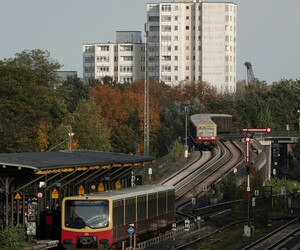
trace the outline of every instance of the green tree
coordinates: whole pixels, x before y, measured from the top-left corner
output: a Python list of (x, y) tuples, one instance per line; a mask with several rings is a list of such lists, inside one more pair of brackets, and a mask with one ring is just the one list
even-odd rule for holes
[(59, 85), (60, 81), (56, 71), (60, 69), (62, 65), (55, 60), (50, 57), (50, 52), (37, 49), (32, 50), (25, 50), (15, 55), (15, 58), (5, 59), (3, 63), (13, 65), (17, 67), (27, 67), (33, 70), (37, 78), (36, 82), (40, 85), (48, 86), (53, 87)]
[(74, 138), (78, 143), (81, 149), (97, 150), (104, 151), (111, 151), (111, 146), (109, 138), (109, 134), (108, 130), (105, 125), (103, 117), (101, 115), (101, 110), (96, 104), (94, 100), (81, 100), (78, 104), (76, 109), (74, 113), (70, 115), (70, 117), (66, 123), (66, 124), (70, 124), (74, 133)]
[(0, 67), (0, 118), (0, 152), (22, 152), (31, 150), (38, 151), (42, 151), (46, 150), (49, 144), (49, 135), (53, 129), (61, 123), (66, 114), (66, 110), (61, 100), (56, 97), (54, 90), (47, 87), (36, 84), (37, 79), (34, 71), (27, 67), (21, 67), (10, 64), (3, 64)]
[(71, 113), (75, 111), (76, 107), (80, 100), (85, 100), (89, 99), (89, 88), (88, 84), (85, 84), (80, 78), (76, 77), (68, 77), (66, 81), (64, 81), (61, 85), (57, 87), (57, 92), (60, 97), (64, 100), (68, 110)]
[(27, 245), (28, 246), (25, 240), (26, 239), (25, 232), (22, 225), (20, 224), (14, 226), (11, 224), (7, 225), (4, 230), (0, 231), (0, 243), (1, 249), (12, 250), (19, 250), (26, 249)]
[(224, 201), (229, 201), (238, 199), (240, 194), (239, 195), (239, 190), (238, 190), (236, 181), (235, 177), (231, 176), (226, 176), (222, 181), (221, 188), (222, 193), (223, 191), (223, 197)]

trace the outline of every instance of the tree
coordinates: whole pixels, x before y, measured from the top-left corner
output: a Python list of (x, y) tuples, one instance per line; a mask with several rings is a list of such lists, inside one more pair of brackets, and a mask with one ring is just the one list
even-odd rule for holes
[(229, 201), (238, 199), (240, 194), (239, 193), (237, 186), (237, 183), (235, 177), (231, 176), (227, 176), (222, 180), (221, 189), (222, 193), (223, 191), (223, 197), (224, 201)]
[(74, 139), (78, 141), (79, 148), (84, 149), (96, 150), (105, 151), (110, 151), (111, 147), (109, 137), (109, 133), (107, 128), (105, 125), (103, 117), (101, 115), (101, 111), (100, 109), (93, 100), (81, 100), (77, 106), (75, 113), (71, 114), (66, 124), (70, 124), (74, 133)]
[(16, 67), (27, 67), (33, 70), (37, 78), (36, 82), (40, 85), (48, 86), (49, 87), (53, 87), (59, 85), (60, 81), (56, 71), (60, 69), (62, 65), (55, 60), (50, 57), (50, 53), (48, 51), (44, 51), (39, 49), (33, 50), (25, 50), (20, 53), (16, 53), (15, 58), (5, 59), (4, 62), (6, 64), (13, 65)]
[(36, 84), (37, 79), (34, 71), (27, 67), (12, 65), (14, 64), (3, 64), (0, 67), (0, 118), (0, 152), (25, 152), (30, 150), (39, 151), (43, 151), (47, 149), (49, 144), (49, 135), (62, 121), (66, 114), (66, 110), (61, 100), (56, 97), (54, 90), (47, 87)]
[(85, 84), (80, 78), (76, 77), (69, 77), (61, 85), (57, 87), (57, 92), (60, 97), (64, 100), (68, 110), (71, 113), (75, 111), (76, 107), (80, 100), (85, 100), (89, 99), (89, 88), (88, 84)]

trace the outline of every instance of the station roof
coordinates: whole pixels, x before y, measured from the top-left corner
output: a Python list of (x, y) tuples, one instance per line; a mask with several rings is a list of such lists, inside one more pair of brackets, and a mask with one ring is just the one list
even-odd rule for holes
[(128, 166), (137, 166), (150, 164), (155, 162), (155, 158), (150, 156), (133, 155), (109, 152), (85, 150), (74, 150), (70, 151), (46, 152), (35, 152), (13, 153), (0, 153), (0, 166), (20, 167), (34, 170), (37, 173), (46, 171), (52, 173), (48, 171), (58, 172), (54, 170), (59, 170), (77, 167), (82, 167), (81, 171), (87, 169), (83, 169), (91, 167), (95, 169), (104, 168)]

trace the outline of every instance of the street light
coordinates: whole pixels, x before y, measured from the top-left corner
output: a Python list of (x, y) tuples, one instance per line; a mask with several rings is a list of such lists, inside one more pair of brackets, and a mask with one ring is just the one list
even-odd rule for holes
[(187, 137), (187, 121), (188, 109), (189, 108), (185, 107), (185, 150), (184, 157), (187, 158), (188, 156), (188, 152)]
[(74, 135), (74, 133), (68, 133), (69, 137), (69, 149), (70, 153), (72, 150), (72, 138)]

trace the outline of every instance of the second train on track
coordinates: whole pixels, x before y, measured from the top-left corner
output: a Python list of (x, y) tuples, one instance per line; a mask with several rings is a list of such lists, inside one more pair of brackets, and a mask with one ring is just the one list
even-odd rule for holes
[(218, 140), (220, 134), (230, 134), (232, 127), (232, 116), (227, 114), (195, 114), (190, 117), (189, 135), (190, 139), (190, 146), (195, 146), (201, 150), (212, 150)]

